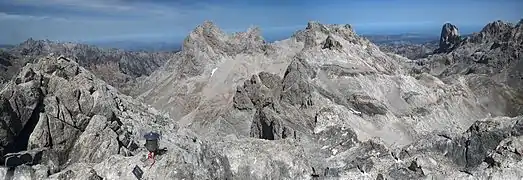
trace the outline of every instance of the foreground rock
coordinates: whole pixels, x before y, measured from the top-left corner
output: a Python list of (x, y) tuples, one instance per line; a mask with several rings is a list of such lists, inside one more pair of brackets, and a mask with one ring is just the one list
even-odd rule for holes
[[(276, 179), (309, 179), (312, 172), (309, 162), (302, 149), (296, 149), (297, 142), (277, 143), (248, 138), (226, 137), (212, 143), (187, 129), (179, 128), (173, 120), (119, 92), (70, 59), (63, 57), (50, 56), (26, 65), (23, 69), (2, 91), (2, 99), (4, 103), (1, 119), (2, 125), (2, 151), (11, 169), (3, 168), (0, 177), (36, 179), (134, 179), (133, 169), (139, 169), (143, 179), (262, 179), (269, 177)], [(143, 133), (154, 131), (161, 133), (160, 149), (164, 149), (156, 158), (156, 163), (152, 164), (146, 157), (147, 153), (144, 147)]]
[[(9, 82), (1, 92), (2, 112), (1, 121), (3, 125), (1, 129), (1, 155), (9, 153), (6, 157), (7, 164), (14, 168), (14, 174), (6, 171), (7, 175), (21, 178), (25, 176), (31, 179), (39, 179), (49, 177), (53, 179), (78, 179), (92, 177), (100, 177), (111, 179), (119, 179), (133, 176), (130, 170), (123, 172), (123, 166), (113, 166), (119, 162), (124, 164), (133, 163), (143, 167), (142, 157), (146, 154), (141, 136), (148, 131), (162, 132), (166, 137), (167, 152), (160, 157), (165, 159), (150, 171), (146, 170), (144, 177), (156, 177), (161, 176), (173, 178), (208, 179), (212, 177), (231, 177), (229, 165), (225, 159), (188, 131), (185, 135), (177, 135), (175, 125), (168, 118), (122, 94), (96, 77), (71, 59), (53, 56), (40, 59), (34, 64), (29, 64), (23, 68), (16, 78)], [(119, 174), (111, 174), (118, 171), (110, 171), (113, 167), (118, 169)], [(164, 163), (175, 163), (176, 167), (163, 164)], [(169, 171), (173, 174), (164, 174)]]

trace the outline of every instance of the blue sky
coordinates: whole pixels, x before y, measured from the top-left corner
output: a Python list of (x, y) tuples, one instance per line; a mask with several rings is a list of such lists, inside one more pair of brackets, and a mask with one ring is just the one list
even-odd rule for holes
[(308, 20), (315, 20), (325, 23), (352, 24), (358, 33), (414, 32), (419, 31), (426, 31), (437, 34), (440, 30), (441, 25), (447, 21), (455, 24), (462, 29), (469, 27), (474, 30), (483, 26), (487, 23), (498, 19), (515, 22), (522, 18), (523, 0), (439, 0), (435, 1), (423, 0), (296, 0), (160, 0), (0, 0), (0, 44), (9, 44), (18, 43), (30, 37), (37, 39), (47, 39), (65, 41), (114, 40), (130, 39), (137, 40), (151, 40), (180, 41), (196, 26), (206, 20), (211, 20), (227, 32), (242, 31), (252, 25), (259, 26), (266, 35), (273, 36), (289, 33), (304, 28)]

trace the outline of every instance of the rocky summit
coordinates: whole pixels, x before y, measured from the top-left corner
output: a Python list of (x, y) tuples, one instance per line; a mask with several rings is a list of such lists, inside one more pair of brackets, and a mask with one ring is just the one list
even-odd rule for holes
[(442, 28), (439, 43), (439, 48), (435, 51), (440, 52), (448, 52), (452, 50), (457, 47), (458, 44), (460, 43), (461, 39), (458, 28), (454, 25), (449, 23), (445, 23)]
[[(351, 25), (323, 24), (313, 21), (287, 39), (268, 44), (261, 36), (261, 30), (253, 26), (245, 32), (226, 34), (213, 22), (207, 21), (197, 27), (185, 38), (181, 51), (174, 54), (159, 67), (136, 81), (133, 97), (123, 94), (120, 89), (104, 82), (96, 72), (84, 66), (69, 54), (55, 53), (38, 57), (26, 65), (4, 85), (0, 93), (1, 112), (0, 149), (4, 166), (0, 168), (0, 176), (9, 179), (487, 179), (523, 179), (523, 108), (522, 23), (514, 25), (498, 21), (489, 24), (480, 32), (461, 40), (456, 26), (449, 24), (443, 26), (439, 48), (433, 55), (418, 59), (409, 59), (396, 54), (383, 52), (367, 39), (358, 35)], [(149, 132), (159, 133), (159, 149), (155, 151), (154, 161), (149, 158), (144, 135)]]

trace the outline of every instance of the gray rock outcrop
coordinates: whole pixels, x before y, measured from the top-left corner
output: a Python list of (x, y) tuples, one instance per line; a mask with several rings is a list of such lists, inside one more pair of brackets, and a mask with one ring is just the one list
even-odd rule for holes
[(0, 88), (3, 88), (4, 84), (8, 82), (12, 77), (16, 75), (19, 71), (25, 64), (24, 59), (21, 59), (10, 53), (4, 50), (0, 50)]
[(418, 72), (426, 72), (443, 79), (453, 79), (457, 76), (464, 77), (471, 90), (476, 94), (482, 94), (486, 96), (476, 98), (477, 100), (494, 115), (500, 115), (517, 116), (523, 113), (522, 101), (523, 89), (522, 73), (523, 69), (521, 37), (522, 31), (521, 24), (513, 25), (500, 21), (496, 21), (486, 25), (479, 33), (475, 33), (463, 40), (459, 47), (446, 54), (437, 54), (429, 58), (413, 61)]
[(442, 28), (439, 43), (439, 47), (436, 51), (436, 53), (446, 53), (451, 51), (456, 48), (458, 47), (461, 42), (461, 36), (460, 36), (458, 28), (454, 25), (449, 23), (445, 23)]

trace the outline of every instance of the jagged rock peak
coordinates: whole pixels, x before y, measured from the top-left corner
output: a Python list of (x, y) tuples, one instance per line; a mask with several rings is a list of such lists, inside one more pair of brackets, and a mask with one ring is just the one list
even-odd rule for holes
[(32, 37), (28, 39), (19, 44), (21, 46), (33, 46), (39, 44), (48, 44), (57, 43), (56, 41), (52, 41), (48, 39), (33, 39)]
[(445, 23), (444, 25), (443, 23), (442, 31), (446, 29), (446, 31), (456, 30), (457, 31), (460, 29), (456, 28), (458, 27), (450, 23)]
[(231, 35), (225, 33), (217, 26), (213, 22), (209, 21), (204, 21), (204, 23), (196, 27), (189, 35), (185, 40), (182, 47), (182, 51), (189, 52), (204, 51), (205, 52), (222, 53), (231, 55), (241, 53), (244, 51), (256, 51), (253, 49), (260, 48), (265, 42), (261, 36), (261, 32), (259, 28), (255, 27), (251, 27), (245, 32), (241, 32), (235, 33)]
[(32, 38), (31, 36), (30, 38), (29, 38), (21, 43), (22, 44), (32, 44), (36, 42), (40, 41), (42, 40), (37, 40)]
[(252, 40), (255, 42), (257, 42), (264, 43), (263, 39), (264, 39), (261, 35), (261, 30), (259, 27), (255, 26), (252, 26), (248, 28), (247, 31), (243, 32), (238, 32), (233, 35), (234, 39), (237, 40)]
[(192, 33), (202, 34), (203, 33), (212, 33), (223, 34), (222, 30), (214, 23), (211, 21), (205, 20), (202, 24), (197, 26), (193, 31)]
[(231, 47), (231, 51), (233, 54), (246, 53), (263, 52), (267, 48), (266, 43), (264, 39), (261, 35), (261, 29), (258, 27), (253, 26), (248, 28), (246, 32), (240, 32), (236, 33), (230, 38), (228, 43)]
[(34, 40), (31, 36), (30, 38), (20, 44), (27, 44), (36, 42), (36, 40)]
[(327, 36), (332, 36), (330, 40), (335, 37), (339, 37), (339, 40), (343, 39), (353, 44), (365, 45), (366, 46), (370, 44), (370, 42), (364, 38), (358, 36), (352, 28), (352, 26), (348, 24), (322, 24), (317, 21), (309, 21), (306, 28), (298, 31), (291, 37), (295, 38), (299, 42), (305, 42), (305, 48), (317, 47), (319, 45), (323, 45), (319, 48), (323, 48), (324, 41), (326, 41)]
[(454, 25), (450, 23), (445, 23), (442, 27), (439, 44), (439, 49), (435, 50), (438, 52), (448, 52), (454, 49), (460, 44), (461, 38), (459, 34), (459, 29)]
[(506, 32), (511, 29), (512, 29), (512, 25), (508, 23), (504, 22), (500, 20), (499, 20), (492, 22), (486, 25), (481, 31), (481, 33), (492, 34), (498, 34)]
[(204, 50), (204, 51), (209, 50), (209, 45), (211, 49), (216, 48), (224, 47), (225, 45), (224, 41), (226, 37), (225, 33), (218, 28), (215, 24), (210, 21), (204, 21), (204, 23), (196, 27), (185, 39), (182, 47), (182, 51), (189, 52)]
[(310, 30), (324, 32), (324, 33), (333, 32), (337, 32), (342, 31), (345, 33), (350, 32), (350, 34), (354, 33), (354, 30), (353, 30), (351, 25), (349, 24), (340, 25), (342, 24), (321, 24), (320, 22), (316, 21), (309, 21), (307, 25), (306, 30)]
[(197, 26), (196, 27), (188, 36), (186, 39), (186, 44), (188, 39), (190, 40), (194, 40), (199, 38), (210, 39), (222, 38), (227, 35), (216, 25), (213, 22), (209, 21), (204, 21), (203, 23)]
[(233, 57), (239, 54), (249, 54), (262, 53), (269, 48), (268, 47), (262, 37), (259, 29), (254, 27), (249, 28), (246, 32), (239, 32), (231, 34), (227, 34), (221, 30), (213, 23), (209, 21), (206, 21), (194, 29), (184, 41), (182, 48), (180, 59), (174, 63), (179, 63), (179, 65), (171, 66), (176, 68), (179, 78), (196, 76), (203, 73), (208, 68), (207, 65), (214, 64), (225, 57)]
[(248, 34), (257, 35), (261, 35), (261, 29), (257, 26), (252, 26), (248, 28), (246, 32)]
[[(479, 33), (475, 33), (472, 37), (468, 38), (466, 42), (480, 43), (491, 42), (500, 42), (517, 41), (521, 41), (519, 33), (517, 29), (518, 29), (518, 25), (514, 25), (511, 23), (504, 22), (500, 20), (498, 20), (489, 23), (483, 27), (483, 28)], [(515, 30), (517, 31), (512, 31)]]
[(263, 39), (261, 36), (261, 32), (260, 28), (256, 26), (252, 26), (248, 28), (245, 32), (237, 32), (230, 35), (221, 30), (216, 24), (211, 21), (206, 20), (202, 24), (197, 26), (191, 33), (188, 37), (197, 36), (203, 36), (203, 38), (217, 38), (221, 39), (224, 41), (228, 41), (231, 36), (233, 40), (244, 39), (257, 39), (255, 40)]
[(325, 26), (317, 21), (309, 21), (307, 24), (306, 30), (315, 30), (324, 31), (328, 31), (326, 27), (327, 26)]

